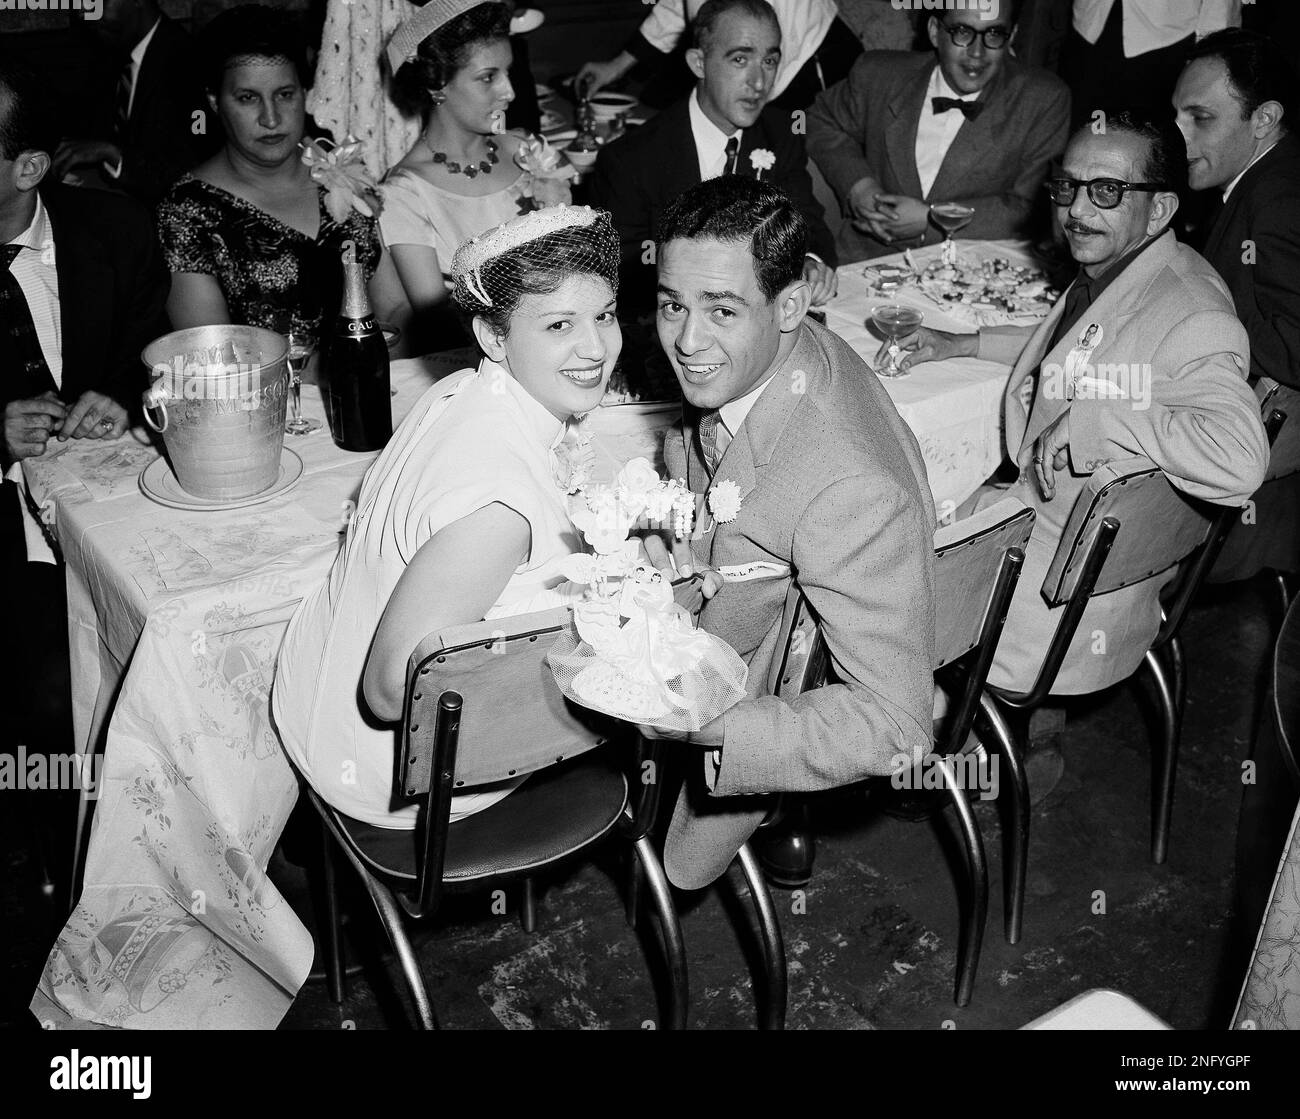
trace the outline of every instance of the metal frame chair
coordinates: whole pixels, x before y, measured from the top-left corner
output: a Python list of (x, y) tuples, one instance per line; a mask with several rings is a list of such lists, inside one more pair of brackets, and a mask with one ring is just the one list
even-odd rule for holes
[[(340, 918), (329, 839), (333, 839), (362, 880), (397, 955), (423, 1029), (437, 1028), (436, 1018), (402, 921), (404, 916), (418, 921), (436, 913), (444, 893), (485, 889), (514, 880), (523, 882), (522, 924), (530, 932), (536, 920), (531, 876), (547, 867), (582, 854), (614, 832), (631, 844), (649, 886), (661, 927), (669, 971), (667, 1028), (685, 1028), (687, 1013), (687, 977), (683, 938), (666, 877), (650, 842), (629, 807), (627, 781), (620, 769), (607, 763), (602, 734), (564, 702), (543, 660), (555, 637), (569, 624), (569, 609), (561, 609), (460, 627), (424, 638), (410, 659), (395, 785), (396, 799), (420, 802), (420, 823), (413, 832), (378, 828), (347, 817), (308, 790), (325, 827), (326, 959), (332, 997), (339, 1002), (344, 994)], [(452, 824), (449, 818), (454, 790), (527, 774), (531, 778), (497, 805)]]
[[(1024, 559), (1024, 549), (1032, 532), (1036, 513), (1019, 501), (1008, 499), (974, 517), (936, 532), (936, 671), (951, 677), (960, 694), (945, 723), (944, 733), (934, 752), (946, 787), (957, 813), (967, 861), (970, 896), (962, 914), (954, 1002), (961, 1007), (968, 1005), (973, 991), (987, 915), (988, 895), (987, 861), (982, 838), (969, 801), (950, 759), (964, 753)], [(803, 595), (794, 590), (787, 604), (787, 633), (772, 692), (792, 696), (824, 684), (829, 670), (829, 656), (815, 616)]]
[[(1163, 733), (1152, 755), (1152, 860), (1159, 865), (1166, 859), (1186, 684), (1185, 658), (1179, 632), (1191, 601), (1209, 572), (1240, 508), (1208, 507), (1182, 495), (1171, 486), (1163, 472), (1143, 457), (1110, 464), (1095, 472), (1074, 507), (1041, 590), (1050, 607), (1065, 606), (1032, 688), (1022, 693), (987, 686), (981, 710), (1012, 769), (1010, 858), (1006, 883), (1006, 939), (1016, 945), (1022, 929), (1030, 814), (1020, 738), (1005, 718), (1004, 711), (1029, 712), (1044, 702), (1049, 695), (1090, 598), (1144, 581), (1182, 563), (1181, 572), (1164, 597), (1162, 625), (1142, 661), (1155, 682), (1163, 719)], [(1264, 424), (1271, 445), (1287, 416), (1275, 409)], [(1125, 520), (1142, 527), (1143, 531), (1120, 533)]]

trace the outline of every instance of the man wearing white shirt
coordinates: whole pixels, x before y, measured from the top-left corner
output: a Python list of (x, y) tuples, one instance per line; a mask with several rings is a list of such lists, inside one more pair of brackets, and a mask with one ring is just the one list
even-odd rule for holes
[(1146, 110), (1166, 108), (1188, 48), (1197, 40), (1225, 28), (1242, 25), (1242, 0), (1073, 0), (1072, 30), (1062, 60), (1062, 74), (1074, 93), (1074, 122), (1087, 121), (1093, 112), (1115, 107)]
[(161, 13), (156, 0), (106, 0), (102, 20), (85, 22), (86, 29), (115, 56), (122, 56), (121, 65), (112, 78), (112, 95), (104, 99), (112, 114), (104, 137), (65, 139), (55, 153), (53, 173), (56, 182), (71, 174), (91, 185), (102, 185), (131, 194), (153, 207), (175, 179), (213, 151), (219, 140), (219, 127), (208, 130), (207, 106), (197, 80), (199, 69), (189, 34)]
[(168, 329), (164, 308), (169, 281), (148, 212), (132, 200), (104, 192), (44, 185), (51, 164), (52, 130), (46, 115), (47, 92), (39, 75), (7, 65), (0, 67), (0, 339), (0, 404), (3, 408), (3, 439), (0, 443), (0, 592), (9, 632), (21, 641), (22, 658), (4, 678), (7, 732), (32, 749), (51, 748), (68, 727), (66, 615), (62, 594), (63, 572), (26, 507), (20, 462), (43, 455), (51, 441), (117, 439), (127, 430), (129, 405), (138, 402), (147, 380), (138, 354), (145, 344)]
[[(841, 79), (862, 50), (861, 41), (838, 16), (835, 0), (769, 0), (779, 20), (784, 48), (771, 91), (771, 102), (781, 108), (806, 108), (818, 91)], [(697, 16), (705, 0), (658, 0), (622, 53), (605, 62), (588, 62), (579, 72), (577, 80), (591, 94), (620, 79), (639, 62), (656, 65), (672, 53), (679, 42), (688, 22)]]
[(836, 283), (834, 242), (812, 190), (802, 136), (792, 128), (789, 115), (766, 105), (783, 51), (780, 30), (771, 8), (762, 0), (710, 0), (700, 9), (694, 29), (696, 42), (686, 59), (699, 81), (689, 96), (601, 150), (590, 186), (592, 204), (610, 210), (622, 241), (623, 263), (620, 290), (620, 312), (630, 317), (653, 310), (656, 272), (653, 248), (659, 217), (670, 202), (695, 184), (726, 174), (757, 177), (782, 189), (801, 213), (811, 233), (803, 277), (810, 283), (814, 306), (832, 298)]

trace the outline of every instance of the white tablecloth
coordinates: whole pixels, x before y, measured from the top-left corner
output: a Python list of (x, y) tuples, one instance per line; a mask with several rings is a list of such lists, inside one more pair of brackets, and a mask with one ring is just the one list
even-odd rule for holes
[[(53, 528), (66, 557), (75, 724), (80, 750), (106, 747), (81, 897), (50, 955), (32, 1002), (33, 1014), (52, 1027), (93, 1023), (134, 1028), (272, 1028), (279, 1022), (311, 968), (312, 938), (263, 872), (296, 799), (297, 783), (269, 722), (268, 701), (277, 652), (288, 620), (303, 596), (325, 579), (362, 476), (375, 455), (342, 453), (324, 430), (285, 441), (305, 462), (297, 487), (263, 504), (232, 511), (187, 512), (153, 504), (138, 489), (138, 474), (157, 454), (129, 438), (108, 445), (77, 441), (52, 444), (43, 457), (23, 463), (29, 487)], [(933, 365), (885, 385), (922, 444), (940, 512), (969, 495), (998, 463), (998, 410), (1006, 369), (973, 361)], [(658, 459), (659, 435), (674, 414), (660, 405), (604, 409), (593, 416), (598, 478), (611, 478), (618, 465), (639, 454)], [(828, 324), (868, 356), (879, 346), (862, 325), (870, 307), (859, 265), (842, 269), (841, 297), (829, 309)], [(464, 363), (437, 355), (393, 364), (394, 419), (404, 416), (430, 382)], [(302, 393), (305, 414), (324, 419), (319, 393), (309, 386)]]

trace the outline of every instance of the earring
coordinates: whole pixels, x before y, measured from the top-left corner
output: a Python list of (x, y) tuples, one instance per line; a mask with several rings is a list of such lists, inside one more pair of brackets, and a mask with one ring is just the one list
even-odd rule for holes
[(433, 106), (438, 106), (446, 102), (446, 94), (440, 89), (430, 90), (430, 99)]

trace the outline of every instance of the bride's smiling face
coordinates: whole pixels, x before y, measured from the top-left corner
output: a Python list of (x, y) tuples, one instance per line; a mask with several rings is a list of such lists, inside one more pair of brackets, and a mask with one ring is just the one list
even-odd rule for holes
[(507, 335), (499, 338), (481, 317), (474, 320), (475, 333), (489, 358), (503, 365), (525, 390), (562, 422), (598, 407), (622, 347), (621, 330), (615, 314), (616, 299), (607, 281), (594, 275), (582, 274), (569, 277), (552, 294), (524, 295), (511, 316)]

